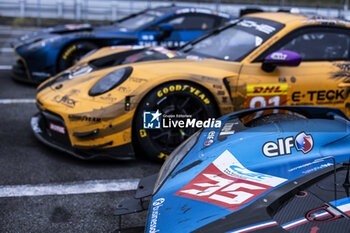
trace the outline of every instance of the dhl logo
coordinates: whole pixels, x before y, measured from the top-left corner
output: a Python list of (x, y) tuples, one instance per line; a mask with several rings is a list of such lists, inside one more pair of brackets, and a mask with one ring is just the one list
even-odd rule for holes
[(281, 95), (287, 95), (288, 85), (289, 84), (250, 84), (252, 85), (247, 85), (247, 96), (262, 96)]

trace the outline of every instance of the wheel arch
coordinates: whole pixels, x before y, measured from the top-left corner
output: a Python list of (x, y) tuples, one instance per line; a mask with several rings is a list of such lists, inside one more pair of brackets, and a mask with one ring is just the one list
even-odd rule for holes
[(221, 116), (221, 112), (219, 106), (219, 104), (217, 100), (211, 91), (206, 87), (200, 83), (198, 82), (186, 79), (174, 79), (172, 80), (160, 83), (156, 86), (145, 92), (143, 94), (140, 98), (137, 105), (132, 121), (131, 129), (132, 135), (131, 134), (132, 140), (133, 143), (134, 141), (135, 134), (134, 136), (135, 128), (135, 122), (137, 113), (140, 108), (140, 106), (143, 101), (150, 93), (158, 88), (163, 85), (166, 84), (174, 82), (183, 82), (189, 84), (193, 84), (198, 86), (202, 88), (206, 91), (207, 91), (210, 98), (214, 101), (214, 105), (217, 113), (217, 117)]
[(70, 40), (69, 40), (63, 44), (59, 50), (57, 57), (55, 66), (56, 72), (56, 73), (60, 72), (59, 70), (59, 66), (60, 58), (64, 51), (66, 49), (72, 45), (73, 44), (79, 42), (87, 42), (95, 44), (98, 48), (101, 48), (103, 46), (99, 45), (98, 40), (97, 40), (93, 38), (75, 38)]

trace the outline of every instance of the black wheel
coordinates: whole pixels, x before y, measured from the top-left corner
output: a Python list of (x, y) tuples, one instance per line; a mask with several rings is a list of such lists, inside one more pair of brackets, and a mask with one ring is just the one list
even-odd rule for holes
[(70, 67), (76, 63), (86, 54), (90, 51), (94, 49), (99, 48), (95, 44), (90, 42), (84, 41), (76, 42), (71, 44), (61, 51), (60, 56), (58, 60), (58, 72), (66, 69)]
[[(145, 111), (150, 112), (155, 112), (158, 110), (164, 116), (176, 115), (171, 119), (187, 120), (181, 116), (190, 115), (198, 120), (207, 120), (210, 118), (216, 118), (218, 115), (218, 111), (215, 102), (208, 91), (201, 86), (191, 83), (177, 81), (161, 85), (153, 90), (148, 94), (146, 96), (140, 104), (135, 114), (133, 125), (133, 138), (135, 149), (141, 156), (145, 156), (154, 161), (163, 162), (174, 149), (182, 142), (198, 130), (199, 129), (190, 127), (186, 128), (179, 128), (144, 129), (143, 122), (143, 114)], [(171, 118), (162, 117), (166, 120)], [(179, 117), (175, 117), (179, 115), (182, 115)]]

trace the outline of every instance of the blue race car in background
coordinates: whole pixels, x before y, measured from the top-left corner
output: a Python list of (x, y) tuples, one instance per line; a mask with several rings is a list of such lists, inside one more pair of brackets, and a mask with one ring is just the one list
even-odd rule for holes
[[(271, 107), (240, 111), (220, 118), (222, 123), (221, 128), (209, 128), (200, 130), (178, 147), (165, 162), (156, 181), (156, 175), (141, 180), (135, 197), (140, 199), (126, 200), (119, 204), (115, 214), (120, 215), (147, 208), (147, 195), (151, 195), (147, 224), (145, 232), (231, 232), (293, 232), (297, 233), (350, 232), (349, 161), (350, 155), (350, 121), (340, 110), (334, 108), (302, 107)], [(257, 118), (251, 117), (262, 111), (267, 114)]]
[(71, 66), (90, 51), (104, 46), (117, 45), (135, 45), (152, 46), (159, 45), (174, 48), (178, 47), (202, 35), (207, 31), (223, 24), (232, 18), (227, 14), (201, 8), (193, 8), (172, 6), (170, 7), (160, 7), (152, 9), (148, 9), (139, 13), (131, 15), (111, 25), (94, 27), (88, 24), (73, 25), (66, 25), (49, 28), (23, 36), (18, 40), (12, 43), (15, 53), (20, 58), (13, 67), (11, 76), (17, 80), (39, 83), (59, 72)]

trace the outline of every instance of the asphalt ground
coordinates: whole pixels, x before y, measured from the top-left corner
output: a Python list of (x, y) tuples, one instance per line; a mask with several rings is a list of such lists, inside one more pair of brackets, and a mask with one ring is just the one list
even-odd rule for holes
[[(115, 161), (82, 161), (62, 152), (57, 151), (40, 143), (31, 132), (30, 123), (30, 117), (38, 111), (33, 101), (36, 93), (35, 86), (16, 82), (10, 78), (10, 66), (17, 60), (10, 48), (10, 42), (16, 38), (36, 28), (30, 28), (13, 30), (5, 26), (0, 26), (0, 164), (0, 232), (96, 232), (118, 232), (118, 219), (113, 212), (118, 203), (125, 198), (133, 197), (138, 179), (158, 172), (160, 165), (143, 159), (125, 162)], [(124, 232), (141, 232), (145, 222), (146, 213), (137, 213), (122, 217), (122, 227), (128, 230)], [(12, 100), (20, 100), (17, 104)]]

